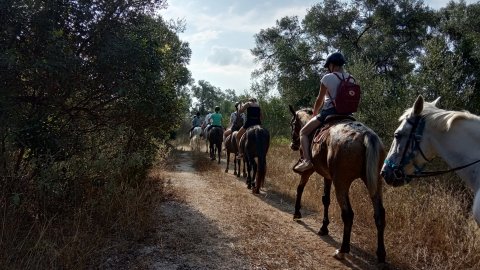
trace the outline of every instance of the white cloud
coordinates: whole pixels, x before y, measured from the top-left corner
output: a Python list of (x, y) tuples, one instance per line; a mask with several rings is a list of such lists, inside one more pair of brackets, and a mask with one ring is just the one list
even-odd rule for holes
[(219, 35), (222, 33), (219, 31), (211, 30), (207, 30), (205, 31), (199, 32), (189, 36), (185, 36), (185, 40), (189, 42), (191, 44), (204, 44), (219, 38)]
[(216, 46), (211, 49), (209, 54), (207, 57), (207, 61), (215, 65), (224, 66), (233, 66), (249, 68), (253, 65), (253, 57), (248, 49), (244, 49), (221, 47)]

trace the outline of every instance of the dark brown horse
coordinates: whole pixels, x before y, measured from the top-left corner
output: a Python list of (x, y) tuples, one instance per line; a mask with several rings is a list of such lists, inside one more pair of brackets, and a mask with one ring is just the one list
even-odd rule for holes
[(215, 156), (216, 151), (218, 154), (218, 164), (220, 164), (221, 153), (222, 149), (223, 135), (223, 128), (218, 126), (212, 126), (208, 132), (207, 137), (209, 143), (210, 157), (212, 161), (216, 159)]
[[(311, 143), (313, 168), (301, 173), (301, 180), (297, 190), (294, 219), (301, 218), (301, 197), (305, 186), (312, 174), (316, 172), (324, 177), (324, 193), (322, 199), (324, 210), (323, 224), (318, 234), (327, 236), (329, 223), (328, 212), (330, 201), (330, 193), (332, 182), (335, 187), (336, 198), (341, 209), (341, 216), (344, 223), (343, 240), (340, 248), (334, 256), (338, 259), (343, 259), (346, 253), (350, 252), (350, 239), (354, 215), (349, 198), (349, 189), (354, 179), (361, 178), (367, 187), (374, 209), (374, 216), (377, 229), (377, 253), (378, 263), (384, 264), (386, 255), (384, 243), (385, 213), (382, 201), (382, 181), (379, 174), (385, 155), (384, 146), (376, 133), (360, 122), (344, 119), (323, 132), (318, 142)], [(300, 145), (299, 133), (301, 129), (312, 117), (312, 111), (304, 109), (296, 111), (290, 105), (290, 110), (293, 115), (291, 122), (292, 150), (298, 150)]]
[(269, 148), (270, 140), (270, 136), (269, 131), (258, 125), (248, 128), (244, 136), (242, 136), (240, 147), (243, 147), (244, 151), (244, 161), (247, 165), (247, 188), (252, 188), (252, 192), (258, 195), (265, 180), (266, 170), (266, 156)]

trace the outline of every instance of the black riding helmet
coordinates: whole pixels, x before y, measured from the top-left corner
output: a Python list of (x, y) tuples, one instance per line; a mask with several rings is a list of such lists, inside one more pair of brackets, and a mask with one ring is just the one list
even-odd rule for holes
[(342, 53), (338, 52), (336, 52), (327, 56), (324, 66), (324, 68), (328, 68), (329, 64), (331, 64), (331, 63), (338, 66), (343, 66), (346, 62), (345, 58)]

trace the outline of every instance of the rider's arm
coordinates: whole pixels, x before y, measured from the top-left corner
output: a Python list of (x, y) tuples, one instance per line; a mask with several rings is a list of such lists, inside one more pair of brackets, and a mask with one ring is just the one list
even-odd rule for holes
[(243, 113), (250, 105), (250, 102), (246, 102), (248, 103), (243, 104), (240, 109), (239, 112), (239, 113)]
[(327, 93), (327, 87), (322, 83), (320, 87), (320, 90), (315, 102), (313, 111), (313, 115), (318, 115), (319, 112), (323, 105), (326, 93)]

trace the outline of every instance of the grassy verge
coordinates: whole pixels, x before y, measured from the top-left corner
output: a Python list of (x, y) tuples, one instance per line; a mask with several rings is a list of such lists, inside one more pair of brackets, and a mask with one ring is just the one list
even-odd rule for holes
[[(395, 188), (384, 185), (384, 202), (387, 224), (385, 235), (385, 240), (387, 251), (387, 260), (402, 268), (421, 269), (480, 269), (480, 230), (471, 215), (471, 192), (463, 187), (454, 175), (447, 175), (442, 178), (432, 178), (413, 181), (410, 185)], [(374, 256), (376, 248), (376, 230), (373, 218), (373, 209), (366, 188), (361, 181), (357, 179), (352, 186), (350, 192), (350, 198), (355, 215), (352, 238), (352, 244), (366, 251)], [(292, 152), (286, 143), (279, 142), (273, 144), (268, 155), (267, 183), (270, 189), (294, 199), (299, 178), (291, 169), (298, 158), (298, 152)], [(321, 201), (323, 190), (323, 180), (319, 175), (314, 174), (307, 185), (302, 198), (303, 208), (322, 212), (323, 208)], [(343, 227), (338, 206), (332, 189), (332, 203), (330, 207), (331, 221), (330, 227), (340, 233)], [(319, 219), (319, 229), (321, 224)]]
[[(119, 181), (117, 185), (96, 187), (86, 193), (87, 197), (81, 205), (74, 207), (56, 215), (32, 215), (24, 209), (0, 204), (1, 213), (0, 220), (0, 264), (2, 269), (76, 269), (97, 268), (111, 249), (120, 249), (132, 242), (141, 241), (152, 234), (155, 222), (154, 209), (158, 203), (172, 194), (161, 173), (161, 166), (168, 166), (163, 162), (159, 162), (144, 181), (132, 186)], [(21, 205), (28, 205), (27, 201)]]

